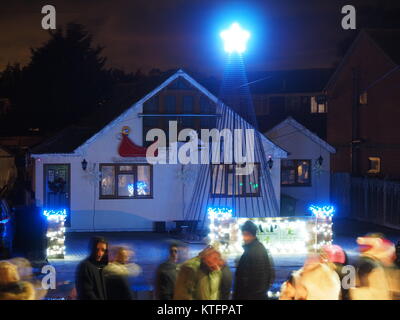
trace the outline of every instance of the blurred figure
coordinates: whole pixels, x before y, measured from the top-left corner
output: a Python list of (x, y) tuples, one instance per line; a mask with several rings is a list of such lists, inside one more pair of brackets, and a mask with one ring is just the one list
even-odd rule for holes
[(339, 276), (335, 270), (335, 266), (326, 258), (326, 254), (323, 249), (320, 255), (311, 256), (307, 259), (303, 268), (292, 273), (288, 280), (281, 286), (280, 300), (339, 300), (341, 296), (341, 284)]
[(357, 283), (356, 288), (350, 288), (350, 298), (353, 300), (388, 300), (392, 299), (390, 284), (385, 268), (393, 267), (395, 258), (395, 247), (393, 243), (385, 238), (382, 234), (369, 234), (363, 237), (359, 237), (357, 240), (361, 254), (357, 268)]
[(264, 245), (256, 238), (257, 226), (252, 221), (248, 220), (241, 228), (244, 244), (244, 252), (239, 261), (238, 264), (235, 277), (235, 286), (233, 299), (238, 300), (263, 300), (267, 299), (267, 292), (273, 282), (275, 277), (273, 261)]
[(25, 281), (30, 282), (33, 286), (35, 290), (35, 298), (36, 300), (40, 300), (44, 298), (47, 294), (47, 290), (43, 289), (41, 281), (37, 279), (35, 279), (32, 266), (29, 260), (25, 258), (21, 257), (17, 257), (7, 260), (7, 261), (11, 263), (17, 267), (17, 271), (19, 275), (21, 281)]
[(172, 244), (169, 248), (169, 255), (168, 260), (161, 264), (157, 269), (156, 273), (155, 294), (155, 299), (160, 300), (173, 300), (174, 291), (178, 270), (178, 262), (179, 256), (178, 254), (179, 250), (177, 244)]
[(344, 272), (343, 269), (348, 263), (348, 258), (346, 253), (340, 246), (336, 245), (324, 245), (321, 250), (321, 256), (322, 260), (330, 264), (330, 265), (338, 275), (340, 280), (341, 286), (341, 300), (350, 300), (349, 293), (349, 289), (344, 288), (342, 285), (342, 281), (347, 274), (347, 272)]
[(25, 281), (21, 281), (18, 272), (17, 267), (11, 263), (7, 261), (0, 261), (0, 300), (35, 300), (35, 290), (33, 286), (30, 282)]
[(103, 273), (103, 269), (108, 263), (108, 242), (103, 238), (99, 237), (95, 237), (91, 239), (89, 247), (90, 255), (78, 265), (75, 279), (76, 285), (77, 298), (80, 300), (107, 300), (105, 282)]
[(183, 263), (178, 274), (174, 294), (174, 300), (217, 300), (221, 299), (221, 290), (226, 291), (226, 282), (222, 283), (223, 277), (222, 269), (227, 267), (219, 251), (210, 246), (201, 252), (198, 256)]
[(133, 277), (137, 276), (141, 273), (141, 269), (138, 265), (134, 263), (130, 263), (134, 253), (126, 247), (122, 246), (111, 248), (111, 252), (112, 262), (105, 266), (103, 272), (105, 278), (107, 295), (107, 300), (133, 300), (133, 294), (130, 288), (129, 277)]

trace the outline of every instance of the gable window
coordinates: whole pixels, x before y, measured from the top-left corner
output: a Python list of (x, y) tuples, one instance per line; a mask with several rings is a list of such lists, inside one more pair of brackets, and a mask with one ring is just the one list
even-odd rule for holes
[(281, 165), (281, 186), (311, 186), (311, 160), (294, 160), (282, 160)]
[(380, 173), (381, 169), (381, 158), (377, 157), (370, 157), (368, 158), (369, 162), (369, 168), (368, 173)]
[(177, 113), (176, 104), (176, 96), (174, 95), (168, 95), (164, 97), (164, 107), (165, 113), (170, 114), (175, 114)]
[(100, 171), (101, 175), (100, 186), (100, 199), (121, 199), (144, 198), (152, 198), (152, 166), (147, 164), (100, 164)]
[(242, 175), (236, 174), (241, 165), (233, 164), (224, 164), (212, 165), (211, 170), (211, 197), (256, 197), (260, 196), (259, 167), (260, 167), (258, 163), (256, 163), (253, 172), (249, 175)]

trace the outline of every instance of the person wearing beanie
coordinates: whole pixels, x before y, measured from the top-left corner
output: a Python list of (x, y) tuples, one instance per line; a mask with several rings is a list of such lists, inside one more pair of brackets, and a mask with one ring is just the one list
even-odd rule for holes
[(247, 220), (241, 228), (244, 245), (244, 252), (238, 263), (236, 272), (233, 299), (236, 300), (267, 300), (267, 292), (274, 280), (275, 275), (274, 270), (273, 261), (264, 245), (258, 240), (256, 236), (258, 228), (252, 221)]

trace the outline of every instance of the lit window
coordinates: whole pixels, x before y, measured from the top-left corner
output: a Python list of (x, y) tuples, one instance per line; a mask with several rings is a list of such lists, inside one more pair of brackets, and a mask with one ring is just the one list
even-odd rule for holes
[(255, 164), (253, 172), (249, 175), (240, 175), (235, 173), (239, 169), (239, 165), (231, 164), (223, 164), (219, 165), (213, 165), (211, 174), (212, 176), (211, 182), (212, 184), (211, 192), (213, 197), (241, 197), (260, 196), (259, 169), (259, 164)]
[(366, 91), (364, 92), (361, 94), (360, 93), (359, 100), (360, 105), (367, 105), (368, 99), (368, 95)]
[(101, 164), (100, 167), (101, 176), (100, 187), (100, 199), (118, 199), (141, 198), (152, 198), (152, 166), (143, 164), (128, 165), (124, 164), (123, 165), (111, 164)]
[(369, 162), (369, 168), (368, 173), (379, 173), (381, 169), (381, 159), (378, 157), (370, 157), (368, 158)]
[(281, 182), (282, 186), (311, 186), (311, 160), (282, 160), (281, 167)]
[(325, 100), (324, 102), (324, 99), (313, 96), (312, 98), (311, 96), (311, 113), (327, 113), (327, 104)]

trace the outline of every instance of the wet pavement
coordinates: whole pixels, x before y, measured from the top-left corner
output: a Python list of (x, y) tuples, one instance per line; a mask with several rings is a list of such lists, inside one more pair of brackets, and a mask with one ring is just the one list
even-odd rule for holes
[[(153, 286), (154, 276), (157, 266), (167, 258), (168, 247), (170, 243), (178, 241), (171, 236), (167, 234), (132, 232), (123, 232), (119, 233), (73, 233), (67, 234), (66, 241), (66, 256), (64, 260), (50, 260), (49, 263), (54, 266), (57, 272), (57, 289), (49, 291), (47, 298), (52, 299), (68, 299), (74, 286), (75, 271), (79, 262), (87, 256), (88, 252), (88, 241), (92, 236), (97, 235), (106, 237), (109, 241), (111, 245), (123, 244), (128, 246), (135, 251), (134, 262), (141, 266), (142, 272), (139, 276), (133, 279), (131, 285), (138, 299), (151, 299), (151, 293)], [(355, 241), (356, 237), (366, 234), (368, 232), (382, 232), (390, 239), (396, 243), (400, 238), (400, 231), (389, 229), (374, 225), (347, 220), (334, 220), (334, 243), (343, 247), (347, 253), (351, 263), (357, 256), (357, 246)], [(301, 267), (304, 263), (305, 255), (273, 255), (276, 274), (275, 282), (271, 291), (278, 291), (283, 281), (285, 281), (291, 272)], [(206, 245), (199, 243), (187, 243), (189, 250), (189, 257), (195, 256)], [(229, 260), (233, 273), (235, 271), (234, 262)]]

